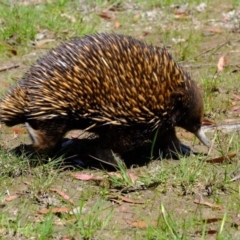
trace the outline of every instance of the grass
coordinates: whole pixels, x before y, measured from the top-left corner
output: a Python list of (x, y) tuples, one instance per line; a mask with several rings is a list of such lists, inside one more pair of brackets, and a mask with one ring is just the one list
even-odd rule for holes
[[(128, 169), (116, 156), (118, 164), (117, 175), (102, 169), (78, 169), (64, 165), (61, 157), (56, 160), (46, 159), (42, 156), (17, 155), (7, 150), (29, 141), (23, 126), (11, 128), (1, 127), (1, 135), (0, 164), (1, 168), (0, 185), (0, 239), (148, 239), (239, 239), (239, 217), (240, 205), (239, 200), (240, 190), (238, 181), (231, 180), (239, 174), (239, 132), (222, 133), (221, 131), (206, 134), (215, 141), (209, 157), (196, 155), (181, 157), (179, 161), (171, 160), (152, 160), (147, 164)], [(230, 29), (231, 21), (223, 18), (223, 13), (239, 9), (239, 1), (207, 1), (207, 9), (203, 12), (196, 12), (195, 7), (203, 1), (189, 1), (188, 11), (179, 17), (172, 5), (183, 5), (186, 1), (167, 0), (163, 1), (153, 0), (149, 1), (133, 0), (127, 1), (115, 0), (81, 1), (60, 0), (34, 4), (30, 0), (28, 5), (20, 1), (0, 1), (0, 67), (18, 63), (19, 68), (0, 72), (0, 89), (1, 95), (25, 73), (37, 58), (61, 42), (74, 37), (97, 32), (111, 32), (128, 34), (158, 46), (166, 46), (176, 60), (180, 61), (202, 88), (206, 117), (217, 122), (234, 119), (238, 122), (240, 104), (236, 95), (239, 95), (239, 43), (237, 30)], [(207, 163), (206, 159), (224, 156), (234, 152), (238, 155), (231, 160), (217, 164)], [(220, 57), (226, 54), (230, 60), (230, 65), (221, 73), (217, 73), (217, 64)], [(182, 136), (181, 139), (197, 151), (208, 153), (207, 149), (192, 139)], [(72, 174), (85, 174), (96, 178), (89, 181), (79, 181)], [(110, 12), (110, 19), (102, 18), (101, 13)], [(198, 204), (194, 200), (201, 200), (214, 205)], [(153, 155), (153, 150), (149, 149), (149, 155)], [(135, 166), (140, 164), (135, 158)], [(237, 17), (234, 21), (240, 21)]]

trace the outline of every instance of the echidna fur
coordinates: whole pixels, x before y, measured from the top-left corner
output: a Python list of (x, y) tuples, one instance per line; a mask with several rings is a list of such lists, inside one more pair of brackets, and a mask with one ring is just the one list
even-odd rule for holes
[(205, 145), (210, 145), (207, 139), (201, 131), (201, 124), (204, 110), (202, 96), (196, 84), (190, 77), (172, 58), (166, 49), (150, 45), (128, 36), (102, 33), (74, 39), (65, 43), (51, 51), (35, 63), (14, 88), (13, 87), (0, 103), (0, 118), (6, 125), (11, 126), (25, 122), (35, 149), (46, 151), (54, 147), (70, 129), (85, 129), (90, 127), (90, 131), (97, 133), (102, 138), (103, 146), (117, 152), (125, 151), (143, 143), (147, 139), (152, 137), (157, 129), (159, 133), (158, 141), (159, 147), (181, 150), (181, 145), (175, 134), (175, 127), (179, 126), (195, 134)]

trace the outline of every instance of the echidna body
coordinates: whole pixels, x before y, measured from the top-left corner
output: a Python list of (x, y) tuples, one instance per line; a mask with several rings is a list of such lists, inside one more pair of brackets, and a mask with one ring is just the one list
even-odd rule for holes
[(124, 149), (129, 149), (141, 144), (147, 139), (152, 137), (157, 129), (159, 134), (157, 143), (161, 147), (181, 151), (181, 145), (175, 134), (175, 126), (181, 127), (195, 134), (206, 146), (210, 144), (201, 130), (201, 125), (203, 114), (203, 102), (201, 94), (196, 84), (184, 70), (176, 63), (165, 49), (152, 46), (128, 36), (112, 34), (98, 34), (74, 39), (52, 50), (42, 58), (37, 61), (17, 84), (0, 103), (1, 112), (0, 117), (1, 121), (10, 126), (25, 122), (34, 146), (38, 150), (48, 150), (54, 147), (70, 129), (87, 129), (98, 134), (102, 138), (103, 146), (119, 153)]

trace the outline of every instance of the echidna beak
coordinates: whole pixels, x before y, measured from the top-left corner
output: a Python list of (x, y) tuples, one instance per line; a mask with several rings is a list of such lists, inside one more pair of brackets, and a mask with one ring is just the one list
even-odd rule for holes
[(211, 142), (209, 140), (206, 136), (201, 127), (195, 134), (195, 135), (202, 143), (208, 147), (212, 146), (211, 145)]

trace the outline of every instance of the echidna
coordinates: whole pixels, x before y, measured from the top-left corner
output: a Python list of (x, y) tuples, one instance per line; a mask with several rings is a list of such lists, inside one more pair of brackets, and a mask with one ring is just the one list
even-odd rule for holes
[(172, 58), (166, 49), (152, 46), (128, 36), (112, 34), (97, 34), (74, 39), (65, 43), (54, 49), (36, 62), (18, 83), (5, 97), (0, 104), (0, 120), (8, 126), (25, 123), (36, 150), (46, 151), (56, 146), (68, 131), (74, 129), (86, 129), (99, 135), (103, 148), (110, 149), (114, 152), (121, 153), (142, 144), (147, 139), (153, 138), (154, 134), (158, 129), (157, 145), (164, 150), (187, 152), (191, 150), (180, 143), (175, 132), (175, 126), (181, 127), (195, 134), (205, 145), (209, 146), (209, 141), (201, 130), (201, 125), (203, 114), (203, 102), (201, 94), (196, 84), (190, 77)]

